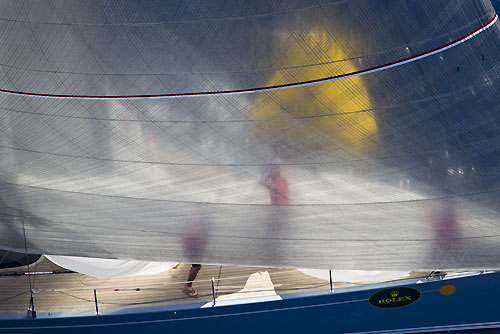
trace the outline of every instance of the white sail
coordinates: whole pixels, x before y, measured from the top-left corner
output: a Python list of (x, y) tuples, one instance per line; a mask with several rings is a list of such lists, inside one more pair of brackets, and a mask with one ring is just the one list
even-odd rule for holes
[(500, 38), (496, 14), (488, 1), (327, 1), (316, 3), (293, 1), (278, 3), (273, 1), (145, 2), (3, 0), (0, 15), (0, 248), (31, 253), (105, 258), (306, 268), (376, 270), (496, 268), (500, 252), (499, 168), (500, 134), (498, 63)]

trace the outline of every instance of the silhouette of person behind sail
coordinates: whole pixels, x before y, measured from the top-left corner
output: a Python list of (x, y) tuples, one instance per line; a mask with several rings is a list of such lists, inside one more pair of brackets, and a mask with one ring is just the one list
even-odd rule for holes
[(443, 206), (441, 211), (436, 220), (435, 233), (436, 239), (445, 244), (450, 243), (460, 235), (459, 230), (459, 226), (455, 211), (454, 206), (451, 202), (446, 202)]
[(285, 229), (285, 222), (288, 215), (289, 194), (288, 187), (288, 183), (286, 178), (281, 171), (281, 168), (279, 164), (273, 164), (263, 179), (263, 184), (268, 188), (271, 203), (269, 221), (266, 225), (267, 227), (267, 237), (275, 240), (274, 241), (268, 240), (265, 244), (267, 261), (269, 261), (272, 265), (274, 261), (279, 263), (279, 255), (281, 252), (282, 245), (281, 238), (283, 237)]
[(444, 261), (451, 265), (456, 261), (460, 251), (460, 242), (459, 238), (461, 234), (459, 222), (454, 205), (452, 200), (445, 200), (440, 206), (437, 213), (435, 215), (433, 220), (434, 222), (435, 256), (439, 257), (437, 260), (441, 262)]
[(466, 191), (466, 180), (463, 176), (463, 169), (452, 167), (460, 162), (453, 159), (454, 155), (449, 154), (447, 150), (446, 153), (442, 158), (446, 173), (440, 179), (442, 189), (445, 199), (437, 202), (437, 206), (432, 219), (433, 223), (434, 248), (433, 255), (437, 264), (442, 266), (453, 267), (464, 261), (464, 252), (467, 252), (461, 239), (460, 216), (460, 212), (455, 202), (455, 195)]
[(288, 204), (288, 184), (286, 179), (281, 173), (279, 165), (273, 165), (271, 168), (267, 177), (266, 184), (269, 190), (271, 203), (273, 205), (284, 205)]

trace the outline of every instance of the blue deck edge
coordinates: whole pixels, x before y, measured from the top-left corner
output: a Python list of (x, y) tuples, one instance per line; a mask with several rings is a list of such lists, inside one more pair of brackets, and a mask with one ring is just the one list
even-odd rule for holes
[[(188, 304), (113, 310), (103, 310), (100, 315), (90, 312), (54, 312), (51, 316), (40, 313), (36, 319), (27, 318), (25, 314), (0, 314), (0, 331), (16, 333), (129, 333), (206, 331), (219, 333), (298, 332), (304, 333), (321, 328), (327, 328), (329, 333), (415, 333), (471, 330), (500, 328), (500, 314), (497, 309), (500, 298), (500, 272), (488, 271), (446, 276), (442, 279), (427, 280), (423, 279), (412, 279), (348, 288), (338, 289), (331, 293), (327, 291), (319, 291), (281, 295), (282, 300), (270, 301), (244, 302), (236, 305), (201, 308), (206, 302)], [(372, 306), (369, 302), (370, 297), (383, 289), (406, 287), (420, 291), (420, 298), (411, 304), (394, 308), (383, 308)], [(443, 287), (451, 285), (456, 291), (450, 294), (443, 294)]]

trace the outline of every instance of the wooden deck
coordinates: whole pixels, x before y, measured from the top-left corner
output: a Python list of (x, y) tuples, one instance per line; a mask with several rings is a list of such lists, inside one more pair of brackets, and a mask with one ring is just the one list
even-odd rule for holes
[[(199, 273), (194, 286), (201, 296), (195, 299), (184, 294), (182, 289), (186, 279), (190, 264), (180, 264), (177, 268), (155, 275), (100, 279), (64, 270), (43, 257), (34, 265), (30, 265), (30, 272), (42, 273), (27, 275), (28, 267), (0, 270), (0, 313), (24, 312), (28, 309), (30, 296), (29, 292), (30, 282), (33, 287), (35, 308), (38, 313), (81, 310), (95, 310), (94, 289), (96, 289), (99, 310), (118, 308), (178, 304), (212, 300), (211, 278), (215, 278), (214, 288), (217, 297), (223, 299), (243, 289), (252, 274), (261, 273), (253, 276), (253, 283), (234, 297), (250, 297), (254, 295), (278, 294), (329, 289), (329, 282), (306, 275), (295, 269), (258, 268), (246, 267), (204, 265)], [(354, 284), (335, 282), (334, 287), (350, 286)], [(423, 275), (417, 273), (411, 276)]]

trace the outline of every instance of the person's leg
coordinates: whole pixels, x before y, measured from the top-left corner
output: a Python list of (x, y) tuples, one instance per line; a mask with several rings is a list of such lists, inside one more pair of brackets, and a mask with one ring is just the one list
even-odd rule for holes
[(201, 264), (192, 264), (192, 265), (188, 274), (188, 276), (187, 281), (185, 285), (184, 290), (187, 294), (193, 297), (199, 297), (199, 294), (192, 288), (192, 284), (201, 268)]
[(188, 277), (187, 281), (186, 286), (191, 287), (193, 282), (195, 279), (198, 273), (201, 268), (201, 265), (197, 264), (193, 264), (190, 269), (189, 274), (188, 272)]

